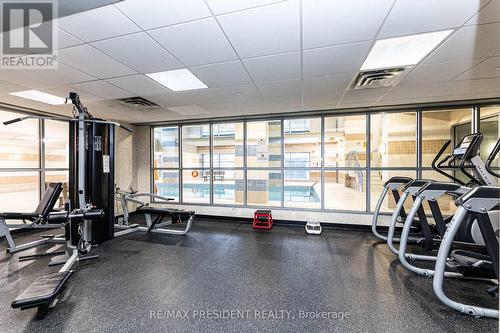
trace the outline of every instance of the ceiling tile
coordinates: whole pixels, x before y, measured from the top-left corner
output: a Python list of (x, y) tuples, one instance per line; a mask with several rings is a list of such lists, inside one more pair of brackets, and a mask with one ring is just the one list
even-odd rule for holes
[(193, 66), (238, 59), (227, 39), (214, 18), (209, 18), (196, 21), (150, 31), (149, 34), (154, 38), (176, 57), (187, 66)]
[(80, 89), (91, 94), (102, 97), (106, 99), (115, 99), (128, 97), (132, 97), (133, 94), (104, 81), (100, 80), (86, 82), (82, 83), (72, 84), (70, 86), (76, 89)]
[(112, 5), (108, 5), (69, 16), (63, 17), (58, 19), (57, 24), (59, 27), (75, 36), (83, 41), (88, 42), (132, 33), (140, 31), (141, 29)]
[(494, 92), (499, 90), (500, 82), (500, 78), (489, 78), (485, 79), (470, 80), (456, 81), (451, 81), (442, 83), (427, 96), (439, 96), (459, 94), (472, 94), (479, 93)]
[(30, 89), (25, 86), (20, 85), (7, 81), (0, 80), (0, 93), (7, 93), (21, 91), (28, 90)]
[(144, 75), (131, 75), (133, 76), (128, 76), (109, 79), (105, 81), (118, 87), (131, 92), (139, 96), (147, 95), (165, 93), (170, 91), (168, 89), (157, 83)]
[(302, 17), (303, 15), (303, 45), (304, 49), (350, 43), (355, 42), (369, 40), (374, 38), (385, 17), (393, 4), (394, 0), (352, 0), (348, 1), (340, 0), (309, 0), (303, 2)]
[[(66, 85), (59, 86), (55, 86), (53, 87), (40, 89), (40, 91), (51, 94), (61, 97), (68, 97), (70, 92), (75, 92), (79, 94), (80, 98), (85, 105), (87, 105), (87, 102), (92, 101), (102, 100), (104, 98), (102, 97), (91, 94), (84, 90)], [(93, 109), (89, 108), (91, 114)], [(71, 107), (69, 104), (68, 107), (71, 111)]]
[(99, 78), (105, 78), (136, 74), (136, 72), (119, 62), (87, 44), (82, 45), (64, 49), (59, 51), (59, 59), (60, 63), (66, 64)]
[(341, 109), (361, 108), (367, 108), (373, 106), (375, 102), (371, 101), (356, 101), (358, 102), (348, 103), (342, 103), (337, 105), (336, 108)]
[(440, 83), (422, 83), (424, 84), (402, 85), (399, 84), (390, 91), (387, 95), (383, 96), (383, 100), (388, 100), (403, 99), (425, 97), (440, 85)]
[(247, 59), (242, 60), (243, 63), (248, 71), (254, 82), (260, 82), (284, 80), (299, 78), (301, 77), (301, 52), (292, 52), (269, 56)]
[(350, 104), (370, 102), (375, 102), (378, 100), (392, 88), (369, 88), (367, 89), (351, 90), (347, 90), (340, 101), (340, 105), (345, 104)]
[(441, 63), (423, 64), (419, 65), (401, 79), (397, 86), (406, 85), (410, 85), (424, 83), (442, 82), (449, 81), (480, 62), (484, 60), (484, 58), (477, 59), (465, 60)]
[(84, 42), (59, 28), (55, 27), (56, 30), (57, 28), (57, 37), (58, 49), (60, 49), (74, 46), (79, 45), (84, 43)]
[(320, 76), (334, 74), (348, 73), (358, 71), (366, 57), (370, 48), (371, 42), (367, 41), (368, 42), (362, 42), (315, 49), (305, 50), (303, 52), (303, 77)]
[(255, 85), (242, 85), (238, 86), (235, 86), (219, 88), (215, 89), (216, 93), (223, 98), (225, 102), (238, 101), (242, 101), (256, 99), (260, 99), (261, 97), (258, 90)]
[(2, 79), (32, 88), (40, 88), (86, 81), (95, 80), (95, 77), (89, 75), (80, 71), (67, 66), (59, 62), (57, 69), (29, 70), (30, 69), (1, 70), (0, 72)]
[(335, 104), (338, 102), (354, 77), (356, 73), (350, 73), (348, 74), (342, 74), (308, 78), (303, 78), (303, 93), (304, 107), (320, 106)]
[(276, 3), (286, 1), (284, 0), (230, 0), (232, 1), (224, 0), (206, 0), (211, 9), (214, 14), (217, 15), (247, 9)]
[[(378, 39), (433, 31), (444, 30), (461, 26), (480, 9), (481, 3), (485, 4), (483, 0), (421, 0), (417, 1), (411, 0), (398, 0), (395, 4), (383, 25), (377, 37)], [(418, 15), (411, 15), (408, 13), (418, 13)], [(437, 15), (437, 13), (447, 13), (444, 15)]]
[(462, 27), (432, 53), (429, 57), (424, 60), (424, 63), (445, 62), (468, 59), (489, 57), (491, 56), (500, 55), (500, 30), (500, 23), (493, 23), (483, 25)]
[(466, 25), (471, 25), (491, 23), (500, 21), (500, 0), (494, 0), (490, 2), (467, 22)]
[(500, 77), (500, 57), (492, 57), (482, 62), (455, 78), (455, 80), (459, 80), (476, 79), (485, 78)]
[(144, 0), (127, 0), (114, 5), (124, 13), (144, 30), (146, 30), (181, 23), (211, 16), (211, 13), (203, 0), (168, 0), (168, 4), (163, 0), (151, 0), (145, 5)]
[(294, 80), (278, 81), (262, 83), (256, 84), (262, 96), (267, 98), (270, 97), (278, 97), (285, 96), (302, 95), (302, 83), (300, 79), (296, 79)]
[(265, 99), (269, 102), (269, 107), (274, 108), (286, 108), (286, 111), (290, 111), (290, 108), (300, 108), (302, 104), (302, 96), (300, 95), (291, 95), (289, 96), (284, 96), (270, 97)]
[(123, 63), (136, 71), (143, 73), (149, 73), (182, 68), (184, 66), (158, 44), (158, 43), (145, 33), (141, 33), (129, 35), (92, 43), (93, 46)]
[(209, 87), (219, 87), (226, 86), (247, 84), (252, 82), (240, 61), (232, 61), (228, 62), (195, 67), (191, 67), (190, 71)]
[(161, 106), (169, 108), (171, 107), (186, 106), (194, 104), (192, 103), (181, 96), (173, 92), (166, 92), (166, 93), (141, 96), (152, 101)]
[(178, 95), (191, 102), (194, 104), (199, 104), (214, 103), (220, 101), (223, 97), (219, 96), (213, 88), (209, 88), (207, 89), (201, 89), (186, 91), (177, 92), (177, 96)]
[(203, 114), (208, 114), (209, 112), (197, 105), (192, 105), (188, 106), (170, 107), (168, 109), (178, 114), (186, 116), (196, 115)]
[(300, 5), (298, 0), (288, 0), (288, 1), (229, 14), (218, 16), (218, 20), (241, 59), (246, 58), (285, 52), (300, 50)]

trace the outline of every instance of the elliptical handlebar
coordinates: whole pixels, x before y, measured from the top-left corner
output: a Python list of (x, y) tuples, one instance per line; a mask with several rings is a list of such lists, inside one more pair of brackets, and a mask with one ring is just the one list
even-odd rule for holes
[(485, 185), (471, 173), (466, 169), (466, 162), (471, 160), (475, 156), (479, 154), (479, 149), (484, 137), (482, 133), (472, 134), (467, 136), (462, 139), (462, 142), (465, 138), (473, 136), (471, 140), (467, 149), (461, 157), (460, 168), (461, 171), (474, 182), (479, 185)]
[(489, 173), (498, 178), (500, 178), (500, 174), (494, 171), (493, 170), (491, 166), (492, 163), (495, 158), (498, 154), (500, 150), (500, 139), (498, 139), (496, 144), (492, 151), (488, 157), (486, 163), (486, 169)]
[[(431, 164), (432, 169), (442, 175), (461, 185), (465, 185), (465, 183), (457, 178), (441, 170), (446, 169), (453, 168), (452, 164), (455, 160), (455, 155), (446, 155), (441, 159), (442, 156), (451, 143), (451, 140), (447, 140), (443, 145), (439, 151), (434, 158)], [(448, 162), (446, 166), (444, 164)]]

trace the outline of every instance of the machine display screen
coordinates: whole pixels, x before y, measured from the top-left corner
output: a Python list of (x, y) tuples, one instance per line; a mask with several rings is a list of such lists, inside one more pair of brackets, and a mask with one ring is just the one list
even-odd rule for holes
[(456, 148), (454, 149), (453, 154), (456, 155), (462, 155), (466, 152), (470, 145), (472, 141), (473, 137), (468, 135), (464, 137)]

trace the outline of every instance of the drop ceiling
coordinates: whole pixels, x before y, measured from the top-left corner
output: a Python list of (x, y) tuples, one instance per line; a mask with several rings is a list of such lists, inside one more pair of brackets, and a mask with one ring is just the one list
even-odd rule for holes
[[(58, 32), (58, 52), (59, 66), (57, 70), (0, 70), (0, 102), (61, 114), (70, 114), (69, 105), (53, 106), (12, 96), (9, 92), (32, 89), (64, 97), (71, 91), (77, 91), (90, 111), (98, 116), (133, 123), (302, 111), (323, 109), (377, 106), (500, 97), (500, 0), (328, 0), (168, 0), (125, 0), (60, 18), (54, 22)], [(394, 87), (355, 91), (348, 89), (377, 39), (403, 36), (452, 29), (453, 33), (419, 63)], [(144, 74), (186, 68), (207, 85), (207, 89), (173, 92), (150, 79)], [(114, 99), (141, 96), (161, 105), (160, 109), (143, 111), (123, 106)]]

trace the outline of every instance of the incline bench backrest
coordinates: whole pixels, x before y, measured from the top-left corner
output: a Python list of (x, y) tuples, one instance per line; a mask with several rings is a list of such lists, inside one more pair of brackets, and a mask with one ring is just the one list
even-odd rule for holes
[(35, 213), (42, 216), (44, 220), (51, 211), (52, 211), (61, 193), (62, 189), (62, 185), (61, 181), (56, 183), (49, 183), (45, 192), (35, 211)]

